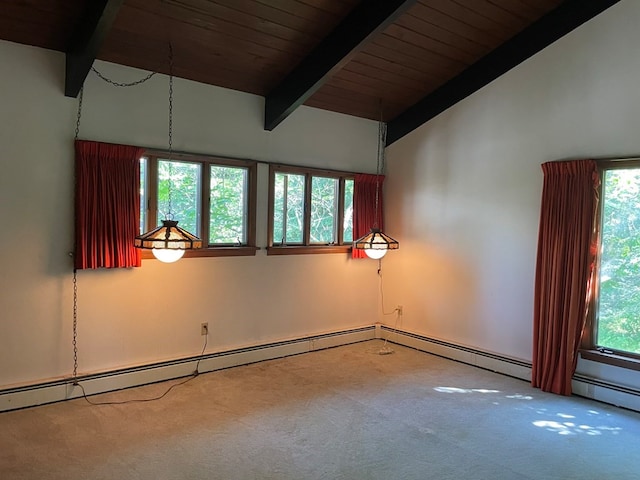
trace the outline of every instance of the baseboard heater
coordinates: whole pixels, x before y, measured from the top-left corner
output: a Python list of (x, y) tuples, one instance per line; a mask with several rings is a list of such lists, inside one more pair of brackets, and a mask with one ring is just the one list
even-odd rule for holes
[[(375, 339), (375, 329), (374, 325), (335, 332), (306, 336), (288, 340), (268, 343), (251, 346), (133, 367), (112, 370), (99, 373), (77, 376), (77, 381), (81, 383), (87, 395), (102, 393), (179, 378), (186, 377), (193, 374), (198, 363), (198, 371), (202, 373), (315, 351)], [(0, 390), (0, 411), (13, 410), (82, 397), (82, 390), (73, 384), (73, 378), (63, 378), (54, 380)]]
[(386, 326), (381, 326), (381, 337), (391, 342), (410, 347), (415, 349), (474, 366), (520, 379), (530, 381), (532, 364), (523, 360), (448, 342), (414, 333), (393, 329)]
[[(410, 347), (446, 358), (524, 380), (530, 383), (532, 367), (531, 363), (518, 359), (507, 357), (493, 353), (451, 343), (417, 334), (394, 329), (382, 325), (380, 329), (380, 337), (397, 344)], [(572, 388), (575, 395), (640, 412), (640, 390), (634, 388), (579, 374), (574, 374), (572, 381)]]
[[(306, 336), (288, 340), (268, 343), (127, 368), (117, 369), (99, 373), (78, 376), (77, 380), (82, 383), (87, 395), (91, 395), (185, 377), (193, 374), (196, 364), (200, 373), (218, 370), (370, 340), (378, 338), (400, 345), (530, 382), (531, 376), (531, 364), (526, 361), (409, 332), (399, 330), (377, 324), (369, 326), (329, 333)], [(71, 377), (0, 390), (0, 412), (62, 401), (79, 397), (83, 394), (78, 387), (74, 386)], [(577, 374), (573, 379), (573, 390), (576, 395), (630, 409), (640, 412), (640, 390)]]
[(640, 412), (640, 390), (627, 386), (621, 385), (580, 374), (574, 374), (572, 381), (572, 387), (574, 394), (611, 404), (617, 406)]

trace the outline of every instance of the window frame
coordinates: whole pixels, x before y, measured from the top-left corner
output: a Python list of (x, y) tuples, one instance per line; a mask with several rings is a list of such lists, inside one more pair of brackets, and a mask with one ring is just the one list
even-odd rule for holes
[[(147, 159), (145, 174), (146, 188), (144, 198), (147, 203), (145, 210), (146, 214), (144, 231), (149, 231), (157, 226), (151, 224), (156, 221), (158, 208), (158, 160), (180, 161), (201, 164), (200, 199), (200, 209), (199, 236), (203, 241), (203, 249), (186, 250), (183, 258), (238, 256), (254, 256), (259, 248), (256, 245), (257, 162), (249, 160), (235, 159), (207, 155), (183, 153), (172, 153), (170, 159), (167, 151), (161, 150), (145, 149), (142, 157)], [(210, 179), (210, 169), (211, 165), (226, 167), (239, 167), (247, 169), (247, 193), (246, 243), (242, 245), (209, 245)], [(150, 250), (142, 249), (142, 259), (156, 259)]]
[[(346, 244), (344, 242), (345, 180), (355, 180), (356, 173), (332, 170), (277, 164), (269, 164), (268, 206), (267, 255), (317, 254), (348, 253), (352, 250), (352, 241)], [(281, 245), (273, 242), (274, 227), (275, 189), (275, 179), (276, 173), (285, 173), (305, 176), (305, 196), (303, 216), (304, 217), (303, 240), (302, 244)], [(332, 244), (318, 244), (310, 242), (312, 182), (313, 177), (334, 178), (338, 180), (338, 185), (336, 242)]]
[[(640, 371), (640, 354), (615, 349), (597, 344), (598, 320), (597, 316), (600, 288), (599, 284), (601, 255), (597, 254), (592, 280), (592, 289), (588, 303), (588, 309), (586, 319), (586, 323), (581, 340), (580, 356), (584, 359), (633, 370)], [(597, 193), (599, 200), (595, 217), (595, 226), (597, 250), (600, 253), (602, 246), (602, 240), (601, 229), (604, 205), (604, 177), (606, 171), (613, 170), (634, 168), (640, 170), (640, 158), (632, 159), (615, 159), (597, 160), (600, 180)]]

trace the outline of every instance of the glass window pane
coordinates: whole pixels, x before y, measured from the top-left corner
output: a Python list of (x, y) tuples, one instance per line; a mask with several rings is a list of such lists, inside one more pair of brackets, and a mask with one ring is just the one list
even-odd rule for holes
[(235, 244), (246, 245), (247, 200), (246, 189), (247, 189), (248, 169), (239, 167), (217, 166), (211, 165), (210, 170), (210, 201), (209, 244)]
[(167, 218), (172, 218), (179, 222), (179, 226), (193, 234), (200, 236), (200, 219), (201, 167), (200, 163), (176, 161), (158, 160), (158, 223)]
[(272, 240), (274, 244), (281, 244), (284, 240), (284, 193), (284, 185), (285, 175), (276, 172), (274, 182), (274, 201), (273, 224), (273, 236)]
[(303, 244), (304, 212), (305, 182), (305, 175), (282, 173), (278, 172), (275, 174), (274, 189), (274, 219), (273, 236), (272, 240), (274, 244)]
[(313, 176), (312, 179), (310, 233), (310, 243), (331, 244), (336, 242), (336, 236), (337, 201), (338, 195), (339, 182), (337, 178), (318, 177)]
[(142, 157), (139, 161), (140, 165), (140, 226), (139, 224), (141, 234), (147, 230), (146, 225), (147, 214), (148, 194), (146, 171), (148, 162), (146, 157)]
[(599, 274), (600, 288), (597, 317), (598, 318), (597, 345), (616, 350), (626, 351), (640, 354), (640, 169), (617, 169), (605, 171), (603, 186), (604, 200), (602, 216), (601, 233), (602, 248)]
[(354, 179), (345, 179), (344, 205), (343, 236), (343, 241), (345, 244), (353, 242), (353, 203)]

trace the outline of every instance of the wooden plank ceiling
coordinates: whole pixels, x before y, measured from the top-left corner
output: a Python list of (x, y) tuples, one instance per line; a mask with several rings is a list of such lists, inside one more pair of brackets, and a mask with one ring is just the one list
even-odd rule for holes
[(390, 141), (394, 141), (618, 1), (613, 0), (160, 0), (2, 0), (0, 14), (0, 39), (67, 52), (67, 95), (76, 96), (94, 58), (151, 71), (168, 73), (168, 44), (172, 44), (175, 76), (263, 96), (267, 105), (265, 128), (272, 129), (300, 104), (356, 116), (389, 122)]

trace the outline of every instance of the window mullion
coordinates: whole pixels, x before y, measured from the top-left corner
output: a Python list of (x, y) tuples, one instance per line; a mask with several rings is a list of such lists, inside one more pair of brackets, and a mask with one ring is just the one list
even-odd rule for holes
[(284, 174), (283, 179), (283, 190), (282, 227), (282, 236), (280, 240), (280, 245), (285, 245), (287, 242), (287, 235), (288, 213), (288, 196), (289, 176)]
[(157, 216), (158, 206), (158, 157), (154, 156), (148, 156), (147, 165), (147, 180), (148, 196), (147, 215), (145, 231), (147, 231), (154, 229), (158, 226)]
[(255, 229), (256, 219), (257, 191), (257, 168), (255, 165), (252, 167), (247, 169), (247, 186), (245, 191), (247, 196), (245, 200), (247, 204), (246, 237), (247, 246), (256, 246), (256, 233)]
[(305, 176), (304, 204), (303, 239), (303, 245), (310, 245), (311, 214), (312, 188), (312, 175), (308, 173)]
[(267, 236), (267, 246), (271, 248), (274, 244), (274, 233), (275, 227), (274, 223), (275, 211), (275, 180), (276, 176), (275, 171), (272, 166), (269, 169), (268, 201), (268, 213)]
[(210, 245), (211, 206), (211, 192), (210, 188), (211, 184), (211, 163), (203, 163), (201, 167), (201, 199), (200, 203), (201, 215), (200, 224), (201, 234), (201, 238), (205, 247), (211, 246)]
[(335, 240), (337, 245), (342, 245), (344, 242), (343, 233), (344, 235), (344, 227), (343, 229), (344, 222), (345, 190), (345, 178), (340, 176), (339, 180), (336, 194), (338, 199), (337, 204), (337, 211), (335, 217), (336, 221), (334, 225), (335, 233)]

